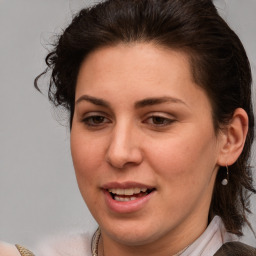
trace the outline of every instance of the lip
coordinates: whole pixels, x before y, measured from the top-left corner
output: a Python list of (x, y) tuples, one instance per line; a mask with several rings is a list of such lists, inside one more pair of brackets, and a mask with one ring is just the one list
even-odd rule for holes
[(113, 188), (121, 188), (125, 189), (130, 188), (142, 188), (153, 189), (154, 187), (146, 185), (141, 183), (133, 182), (128, 182), (120, 183), (116, 182), (112, 182), (106, 184), (102, 186), (102, 190), (104, 195), (104, 197), (106, 204), (110, 211), (115, 212), (113, 213), (124, 214), (133, 213), (137, 212), (146, 207), (152, 197), (155, 194), (156, 190), (155, 190), (148, 194), (142, 197), (137, 198), (137, 199), (125, 202), (115, 201), (107, 190)]
[(102, 187), (104, 190), (116, 188), (124, 189), (133, 188), (143, 188), (152, 189), (155, 187), (148, 185), (136, 182), (126, 181), (128, 182), (121, 182), (123, 183), (117, 182), (111, 182), (103, 185)]

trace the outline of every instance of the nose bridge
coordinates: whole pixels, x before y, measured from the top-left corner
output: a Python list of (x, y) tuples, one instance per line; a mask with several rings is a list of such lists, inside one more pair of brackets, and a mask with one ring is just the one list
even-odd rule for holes
[(124, 120), (117, 122), (112, 132), (112, 136), (110, 137), (109, 146), (107, 152), (107, 161), (113, 166), (117, 168), (124, 168), (128, 164), (139, 164), (142, 158), (139, 146), (137, 133), (136, 128), (129, 120)]

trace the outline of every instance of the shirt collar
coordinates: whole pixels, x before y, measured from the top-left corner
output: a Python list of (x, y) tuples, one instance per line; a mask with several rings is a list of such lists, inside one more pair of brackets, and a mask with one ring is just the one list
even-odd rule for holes
[(226, 231), (224, 224), (219, 216), (215, 216), (202, 235), (187, 248), (180, 256), (205, 256), (214, 255), (214, 254), (224, 243), (232, 241), (237, 241), (238, 237), (237, 236)]

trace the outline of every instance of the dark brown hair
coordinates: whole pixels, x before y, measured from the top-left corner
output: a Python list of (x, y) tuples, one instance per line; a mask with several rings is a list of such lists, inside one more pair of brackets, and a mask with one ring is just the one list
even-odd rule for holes
[(236, 108), (243, 108), (249, 116), (249, 130), (243, 151), (236, 163), (229, 167), (230, 173), (230, 178), (228, 186), (222, 186), (221, 181), (226, 173), (225, 167), (220, 167), (217, 177), (210, 208), (209, 219), (216, 214), (221, 217), (228, 231), (242, 236), (242, 226), (248, 222), (246, 214), (250, 212), (249, 203), (249, 195), (256, 192), (252, 184), (252, 176), (249, 161), (251, 146), (254, 136), (254, 119), (251, 100), (251, 70), (247, 56), (240, 40), (227, 24), (218, 14), (216, 9), (211, 0), (109, 0), (89, 8), (83, 9), (73, 18), (72, 22), (58, 38), (53, 49), (46, 58), (46, 63), (48, 67), (45, 72), (35, 79), (35, 85), (38, 89), (38, 78), (50, 70), (51, 74), (48, 95), (50, 100), (57, 106), (63, 106), (70, 112), (70, 126), (72, 130), (72, 121), (74, 110), (75, 92), (77, 76), (81, 63), (88, 54), (101, 47), (115, 45), (121, 43), (128, 44), (134, 42), (151, 42), (157, 45), (186, 52), (190, 58), (192, 72), (195, 82), (205, 90), (211, 102), (213, 111), (213, 123), (217, 133), (221, 126), (228, 123)]

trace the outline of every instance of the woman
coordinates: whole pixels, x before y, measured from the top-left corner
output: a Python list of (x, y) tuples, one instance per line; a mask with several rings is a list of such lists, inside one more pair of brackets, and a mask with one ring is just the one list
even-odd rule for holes
[[(256, 255), (255, 249), (235, 241), (241, 236), (243, 224), (249, 224), (247, 220), (249, 193), (256, 193), (252, 183), (251, 171), (247, 163), (253, 138), (254, 120), (251, 101), (251, 71), (245, 51), (239, 39), (217, 13), (211, 0), (109, 0), (79, 13), (57, 41), (55, 49), (47, 56), (46, 62), (51, 73), (51, 80), (49, 88), (49, 98), (57, 106), (63, 106), (70, 111), (71, 149), (74, 166), (80, 191), (89, 209), (99, 225), (94, 237), (82, 240), (74, 246), (73, 255), (96, 255), (100, 256), (119, 255)], [(67, 247), (64, 243), (49, 250), (44, 255), (66, 255)], [(22, 255), (30, 255), (25, 253), (18, 247)], [(41, 75), (34, 81), (36, 85)]]

